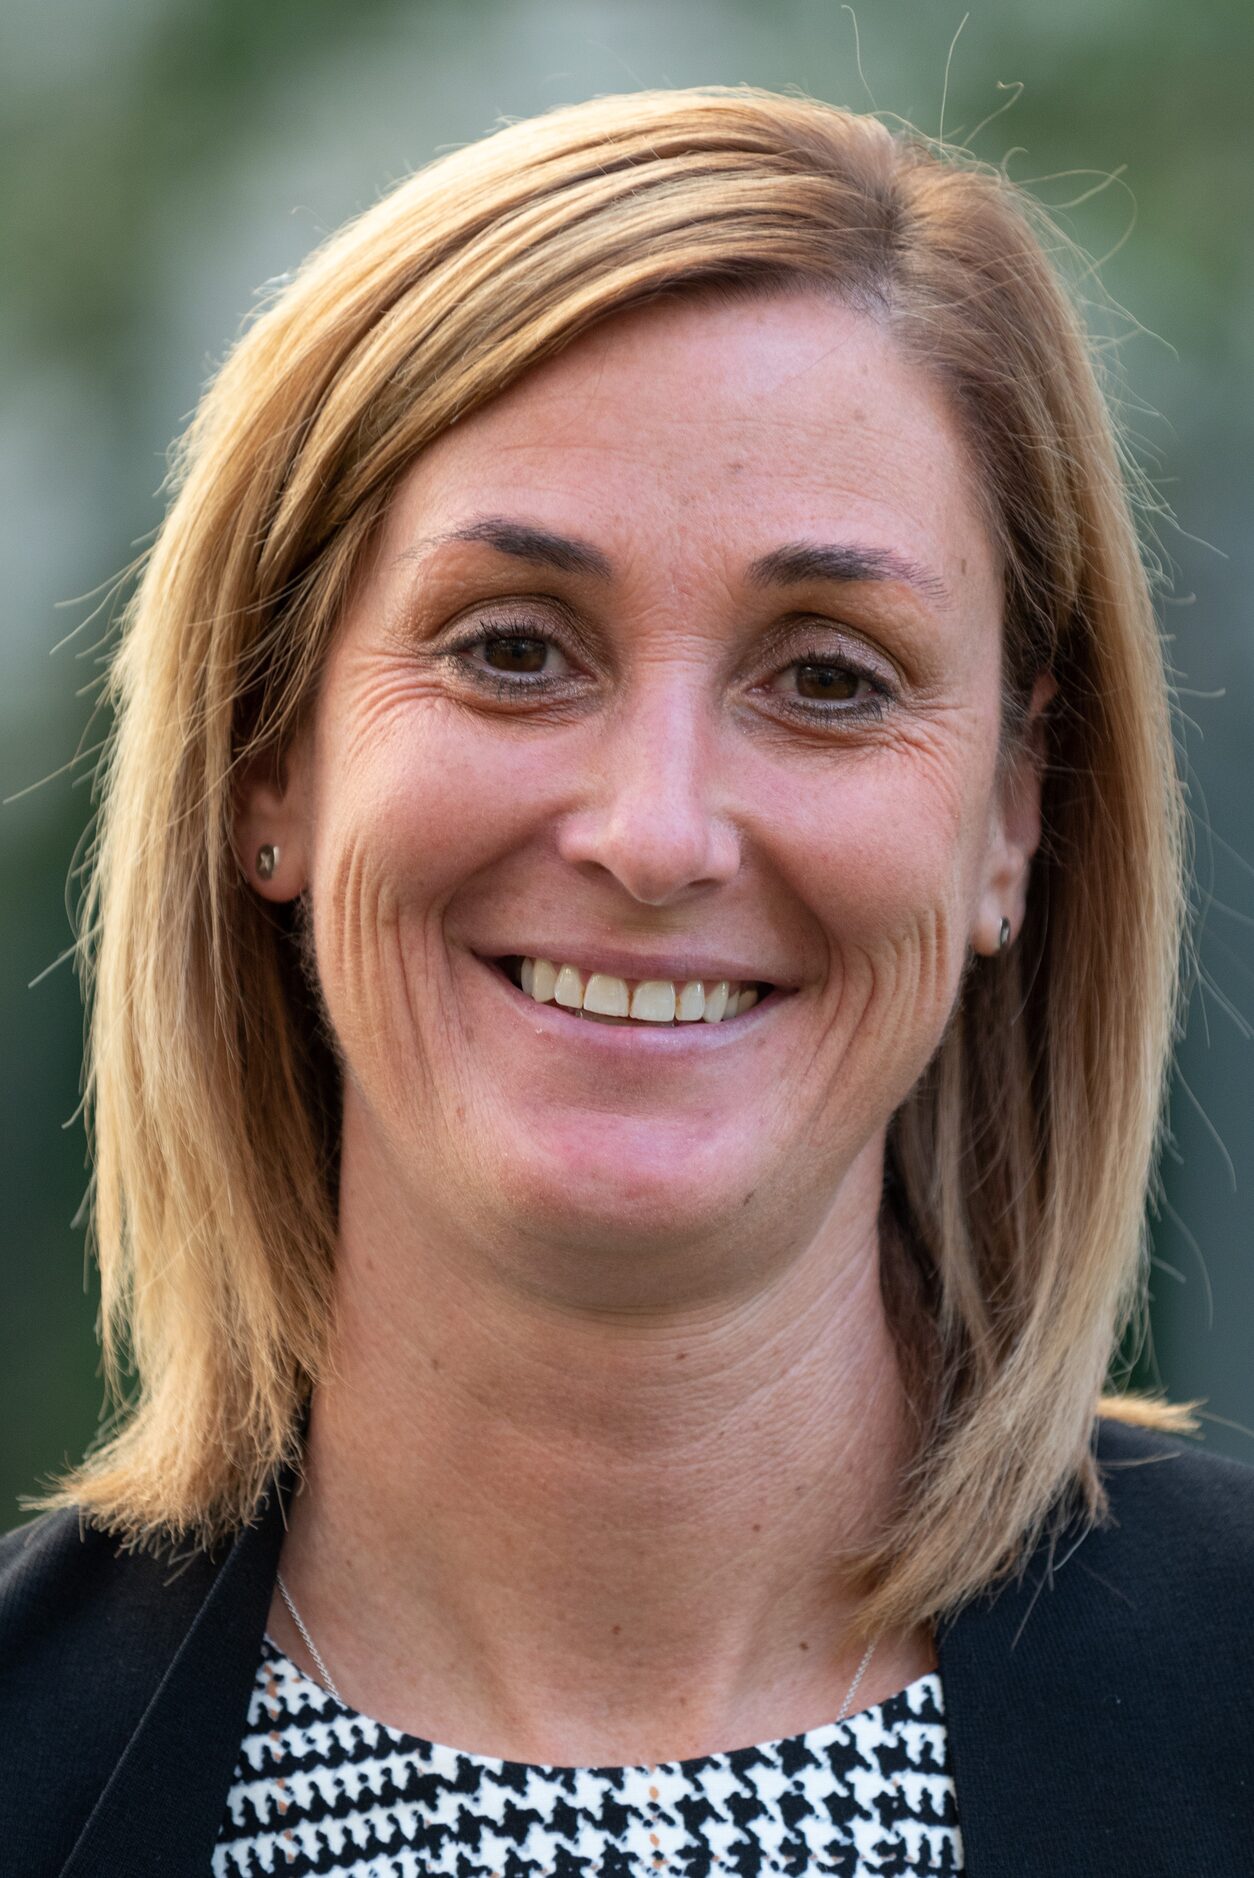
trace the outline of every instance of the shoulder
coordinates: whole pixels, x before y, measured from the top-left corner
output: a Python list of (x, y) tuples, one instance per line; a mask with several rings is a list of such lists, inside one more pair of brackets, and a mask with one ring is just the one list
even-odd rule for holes
[(202, 1556), (179, 1562), (123, 1550), (115, 1539), (68, 1510), (51, 1513), (0, 1537), (0, 1736), (6, 1743), (0, 1762), (0, 1844), (21, 1843), (30, 1873), (59, 1872), (127, 1743), (135, 1733), (211, 1582), (214, 1566)]
[(0, 1623), (13, 1614), (16, 1606), (26, 1610), (37, 1608), (58, 1586), (95, 1576), (108, 1559), (116, 1555), (116, 1548), (104, 1533), (93, 1527), (73, 1509), (63, 1509), (43, 1515), (0, 1535)]
[(1222, 1606), (1247, 1630), (1254, 1626), (1254, 1603), (1248, 1595), (1254, 1566), (1254, 1467), (1216, 1456), (1187, 1442), (1105, 1419), (1099, 1426), (1096, 1454), (1109, 1502), (1108, 1518), (1086, 1538), (1075, 1556), (1092, 1566), (1099, 1557), (1118, 1564), (1145, 1599), (1157, 1605), (1188, 1588), (1218, 1600), (1210, 1615)]
[[(1070, 1658), (1081, 1680), (1097, 1660), (1121, 1658), (1121, 1675), (1147, 1684), (1177, 1656), (1182, 1671), (1205, 1640), (1222, 1631), (1231, 1641), (1254, 1638), (1254, 1602), (1248, 1592), (1254, 1577), (1254, 1467), (1219, 1457), (1178, 1438), (1104, 1418), (1097, 1427), (1093, 1449), (1107, 1497), (1107, 1513), (1096, 1523), (1077, 1518), (1050, 1527), (1020, 1571), (960, 1611), (944, 1634), (999, 1656), (1030, 1657), (1035, 1647), (1056, 1646)], [(1153, 1637), (1155, 1656), (1145, 1657), (1141, 1646)]]
[[(1145, 1685), (1168, 1674), (1174, 1660), (1183, 1679), (1188, 1665), (1222, 1633), (1232, 1644), (1254, 1639), (1254, 1602), (1248, 1592), (1254, 1573), (1254, 1468), (1210, 1453), (1187, 1441), (1109, 1419), (1097, 1425), (1093, 1449), (1107, 1497), (1107, 1513), (1095, 1524), (1079, 1519), (1050, 1529), (1015, 1580), (995, 1586), (979, 1605), (989, 1611), (988, 1631), (1024, 1650), (1033, 1634), (1042, 1642), (1052, 1629), (1073, 1653), (1079, 1674), (1100, 1657), (1119, 1664), (1119, 1676)], [(1146, 1657), (1142, 1647), (1152, 1638), (1155, 1655)]]
[(71, 1510), (63, 1510), (42, 1516), (0, 1535), (0, 1613), (7, 1611), (11, 1599), (30, 1596), (37, 1585), (68, 1566), (71, 1570), (78, 1561), (83, 1531), (81, 1522)]
[[(182, 1560), (123, 1550), (116, 1538), (94, 1527), (71, 1508), (47, 1514), (0, 1537), (0, 1652), (6, 1692), (10, 1695), (24, 1663), (56, 1654), (72, 1658), (81, 1670), (91, 1661), (80, 1649), (88, 1634), (119, 1641), (128, 1624), (163, 1630), (163, 1617), (171, 1620), (171, 1635), (186, 1621), (186, 1611), (202, 1598), (213, 1566), (203, 1554)], [(167, 1595), (181, 1580), (182, 1590)]]
[[(1192, 1488), (1205, 1494), (1214, 1489), (1242, 1496), (1247, 1518), (1254, 1518), (1254, 1444), (1250, 1463), (1221, 1456), (1207, 1449), (1202, 1440), (1162, 1433), (1134, 1422), (1103, 1416), (1096, 1425), (1095, 1450), (1100, 1466), (1111, 1477), (1152, 1464), (1158, 1468), (1155, 1479), (1170, 1490), (1173, 1480), (1178, 1489), (1188, 1482)], [(1165, 1472), (1161, 1469), (1164, 1462), (1171, 1463)]]
[(1246, 1871), (1254, 1821), (1254, 1496), (1254, 1470), (1145, 1430), (1106, 1421), (1097, 1429), (1096, 1454), (1110, 1505), (1104, 1521), (1047, 1535), (1022, 1572), (966, 1607), (939, 1633), (938, 1648), (964, 1841), (971, 1873), (1013, 1870), (1035, 1878), (1064, 1870), (1078, 1878), (1122, 1878), (1145, 1872), (1231, 1878)]

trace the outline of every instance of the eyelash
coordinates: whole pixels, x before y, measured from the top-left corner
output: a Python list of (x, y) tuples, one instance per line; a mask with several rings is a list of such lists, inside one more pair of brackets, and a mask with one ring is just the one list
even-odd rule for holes
[[(554, 648), (567, 658), (571, 656), (558, 638), (536, 627), (534, 621), (504, 618), (490, 630), (480, 629), (446, 647), (441, 656), (458, 667), (474, 684), (501, 699), (549, 691), (559, 682), (542, 674), (499, 673), (474, 664), (468, 654), (490, 643), (513, 639)], [(879, 718), (893, 701), (893, 693), (880, 677), (847, 658), (826, 655), (817, 649), (802, 652), (779, 669), (779, 673), (810, 668), (842, 671), (871, 687), (871, 695), (833, 707), (820, 701), (778, 696), (778, 707), (807, 721), (866, 720)]]

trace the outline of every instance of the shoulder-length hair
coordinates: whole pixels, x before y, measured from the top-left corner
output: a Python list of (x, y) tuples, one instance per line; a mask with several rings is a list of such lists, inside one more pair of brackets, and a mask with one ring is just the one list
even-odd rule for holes
[(1063, 240), (1003, 174), (860, 115), (758, 90), (709, 88), (601, 99), (512, 126), (423, 168), (316, 252), (240, 340), (204, 396), (178, 459), (175, 496), (129, 610), (111, 675), (112, 730), (80, 942), (91, 998), (89, 1097), (94, 1129), (94, 1241), (102, 1278), (102, 1341), (118, 1413), (92, 1452), (40, 1504), (75, 1503), (131, 1544), (209, 1543), (252, 1519), (278, 1465), (298, 1459), (302, 1408), (328, 1358), (335, 1254), (338, 1103), (335, 1066), (302, 983), (292, 931), (251, 891), (233, 848), (233, 807), (242, 765), (280, 754), (315, 692), (330, 639), (399, 479), (431, 440), (599, 321), (662, 295), (815, 287), (871, 314), (943, 385), (974, 463), (1003, 568), (1007, 738), (1036, 672), (1056, 676), (1044, 780), (1044, 829), (1021, 940), (1000, 958), (973, 960), (939, 1053), (890, 1126), (882, 1287), (910, 1379), (919, 1437), (891, 1528), (864, 1560), (867, 1627), (935, 1618), (1010, 1569), (1061, 1504), (1103, 1510), (1090, 1439), (1108, 1365), (1144, 1291), (1144, 1219), (1177, 1004), (1184, 838), (1164, 665), (1120, 454), (1073, 298), (1050, 256)]

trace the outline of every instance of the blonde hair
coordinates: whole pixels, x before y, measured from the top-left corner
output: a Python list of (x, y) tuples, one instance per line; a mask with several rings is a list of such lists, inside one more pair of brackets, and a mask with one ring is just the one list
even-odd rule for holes
[(977, 468), (1005, 571), (1005, 644), (1010, 710), (1040, 669), (1058, 678), (1044, 787), (1045, 827), (1022, 938), (1005, 957), (975, 962), (937, 1057), (891, 1126), (884, 1241), (884, 1292), (911, 1374), (920, 1438), (891, 1530), (864, 1561), (868, 1627), (945, 1613), (1012, 1566), (1058, 1504), (1103, 1507), (1090, 1441), (1103, 1378), (1143, 1287), (1144, 1216), (1176, 1006), (1182, 898), (1182, 816), (1163, 663), (1119, 452), (1072, 298), (1048, 257), (1049, 225), (999, 172), (825, 104), (746, 89), (713, 88), (602, 99), (509, 127), (420, 171), (315, 253), (241, 339), (205, 395), (183, 444), (174, 499), (132, 602), (110, 680), (114, 722), (80, 942), (92, 998), (89, 1098), (94, 1122), (94, 1235), (102, 1282), (102, 1342), (118, 1414), (93, 1451), (41, 1504), (74, 1503), (132, 1544), (214, 1540), (253, 1518), (275, 1468), (298, 1455), (302, 1409), (326, 1359), (336, 1233), (337, 1079), (284, 929), (244, 881), (231, 841), (238, 766), (281, 749), (310, 699), (346, 596), (399, 478), (426, 444), (595, 323), (664, 293), (813, 286), (873, 312), (943, 382)]

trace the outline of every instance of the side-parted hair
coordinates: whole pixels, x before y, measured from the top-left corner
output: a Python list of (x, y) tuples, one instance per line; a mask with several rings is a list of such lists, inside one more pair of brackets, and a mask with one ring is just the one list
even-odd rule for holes
[(917, 1413), (918, 1441), (890, 1529), (863, 1561), (866, 1629), (937, 1618), (1012, 1568), (1059, 1507), (1104, 1510), (1090, 1439), (1113, 1352), (1144, 1297), (1145, 1215), (1177, 1011), (1185, 839), (1164, 663), (1120, 452), (1073, 295), (1051, 254), (1066, 242), (1003, 173), (860, 114), (760, 90), (711, 88), (603, 98), (508, 127), (419, 171), (318, 250), (245, 332), (205, 394), (178, 456), (173, 500), (129, 609), (110, 676), (111, 734), (79, 941), (91, 1004), (88, 1095), (94, 1142), (94, 1245), (102, 1280), (102, 1340), (115, 1413), (89, 1456), (37, 1504), (75, 1504), (131, 1545), (210, 1544), (254, 1518), (278, 1465), (298, 1458), (303, 1407), (329, 1356), (336, 1235), (338, 1075), (284, 921), (252, 892), (232, 842), (241, 767), (280, 756), (313, 700), (331, 639), (399, 480), (428, 443), (599, 321), (663, 295), (817, 289), (867, 313), (942, 385), (972, 460), (1003, 569), (1007, 739), (1036, 673), (1054, 673), (1044, 777), (1044, 829), (1021, 939), (1000, 958), (973, 960), (939, 1052), (889, 1130), (882, 1285)]

